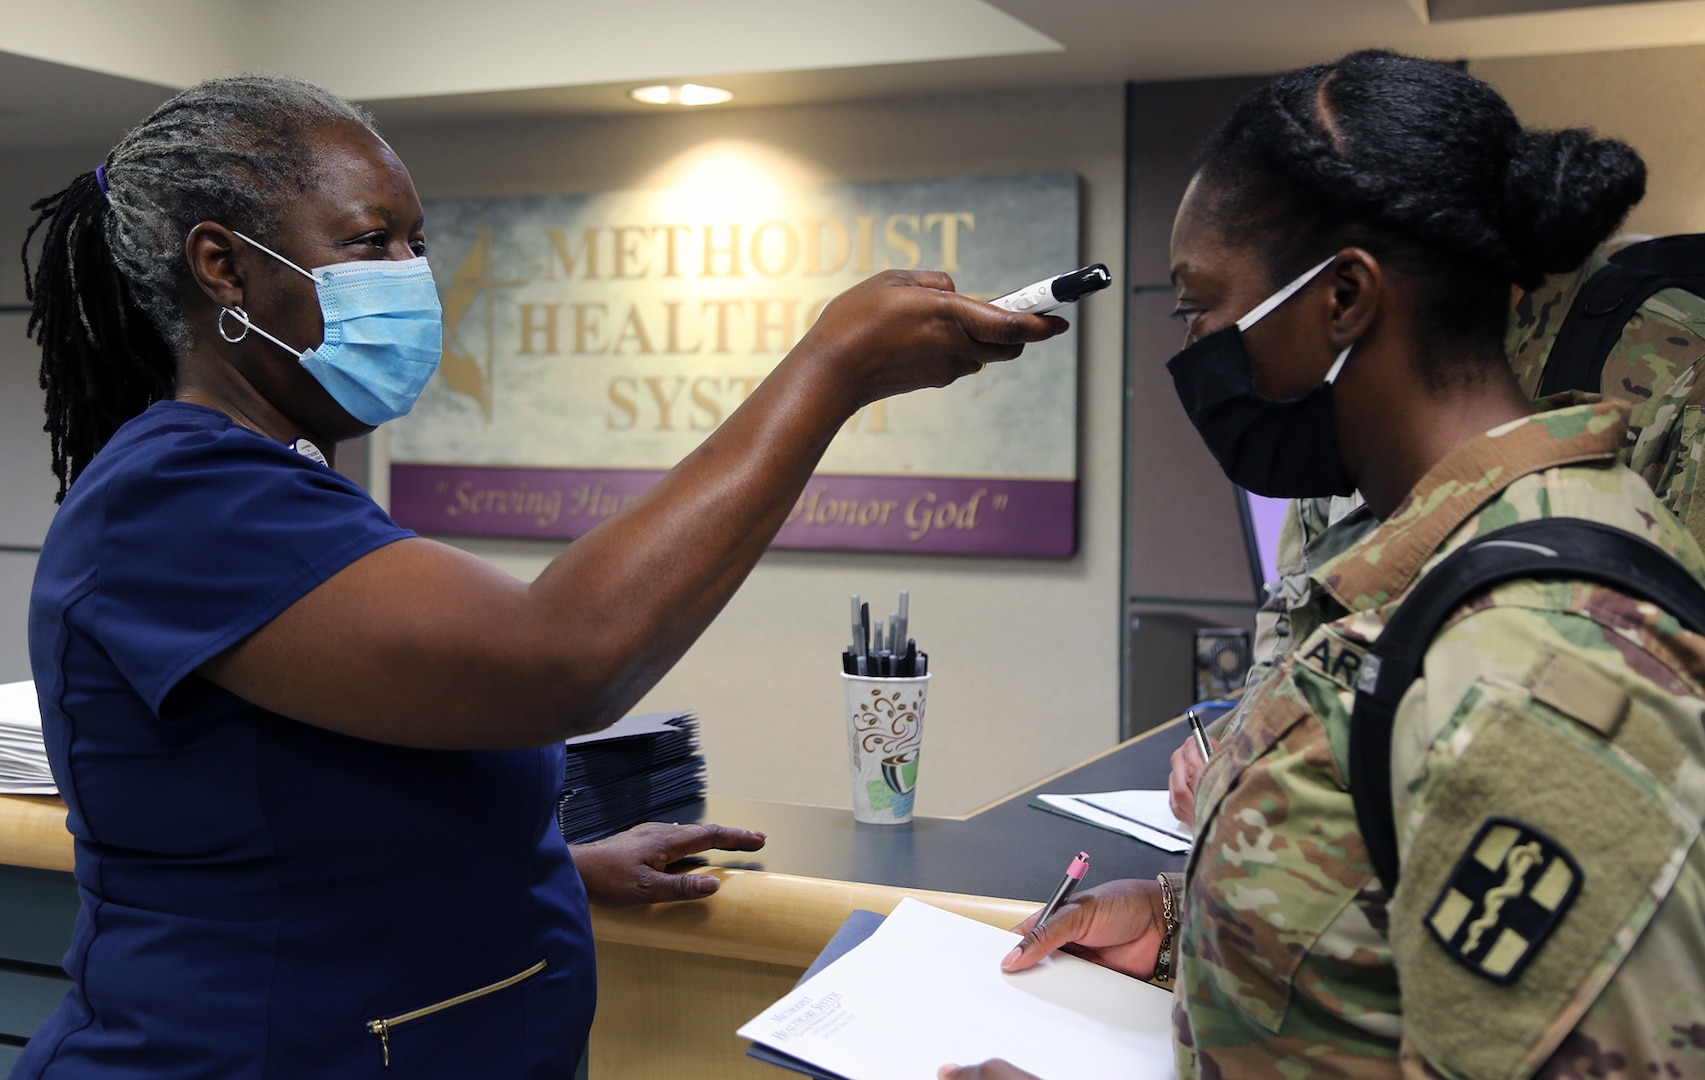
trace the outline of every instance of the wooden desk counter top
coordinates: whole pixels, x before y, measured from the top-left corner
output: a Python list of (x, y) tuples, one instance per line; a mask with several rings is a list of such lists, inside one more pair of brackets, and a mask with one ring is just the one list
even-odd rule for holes
[(1033, 902), (808, 878), (764, 871), (714, 868), (700, 871), (720, 878), (720, 891), (705, 900), (622, 910), (592, 909), (594, 935), (598, 942), (641, 946), (800, 968), (807, 967), (854, 909), (887, 913), (907, 896), (1004, 929), (1018, 924), (1038, 907)]
[[(1165, 755), (1136, 745), (1168, 730), (1163, 726), (960, 818), (924, 819), (891, 833), (880, 827), (853, 826), (846, 811), (732, 800), (710, 799), (709, 809), (730, 824), (769, 830), (772, 844), (759, 853), (710, 853), (712, 866), (698, 870), (721, 878), (720, 892), (705, 900), (618, 911), (593, 909), (593, 928), (597, 940), (795, 967), (806, 967), (853, 909), (888, 912), (907, 895), (1004, 928), (1021, 921), (1053, 887), (1070, 848), (1113, 845), (1126, 861), (1102, 860), (1106, 876), (1146, 876), (1161, 853), (1084, 825), (1028, 809), (1026, 796), (1037, 789), (1099, 790), (1164, 781)], [(66, 829), (66, 805), (56, 796), (0, 795), (0, 864), (69, 873), (73, 867), (73, 841)], [(991, 897), (1009, 886), (1019, 899)], [(892, 884), (873, 884), (886, 873)], [(1170, 748), (1164, 735), (1153, 744)]]
[[(1166, 754), (1176, 740), (1175, 723), (1167, 723), (1072, 766), (962, 816), (919, 819), (919, 835), (941, 830), (941, 840), (953, 846), (973, 833), (956, 827), (961, 822), (980, 824), (1007, 841), (1020, 841), (1022, 833), (1037, 833), (1037, 825), (1046, 822), (1050, 838), (1062, 851), (1076, 838), (1109, 838), (1106, 832), (1026, 809), (1026, 797), (1037, 790), (1093, 790), (1166, 785)], [(821, 823), (833, 818), (846, 831), (853, 829), (846, 811), (713, 798), (709, 809), (731, 817), (722, 824), (765, 828), (770, 821), (740, 821), (740, 817), (777, 817), (776, 826), (801, 826), (800, 851), (787, 851), (788, 838), (773, 833), (770, 852), (710, 859), (715, 864), (741, 860), (746, 865), (715, 871), (729, 884), (743, 878), (738, 870), (764, 870), (768, 876), (834, 880), (850, 886), (860, 882), (845, 872), (863, 867), (846, 862), (836, 874), (821, 874), (817, 865), (828, 865), (804, 848), (824, 842)], [(0, 795), (0, 864), (70, 872), (73, 862), (72, 835), (65, 830), (65, 802), (55, 795)], [(997, 848), (968, 852), (972, 864), (1000, 871), (971, 875), (989, 885), (1000, 883), (1014, 856)], [(1026, 883), (1019, 896), (1042, 889), (1042, 896), (1029, 896), (1036, 902), (1059, 880), (1053, 864), (1063, 865), (1069, 855), (1050, 850), (1042, 877)], [(917, 889), (895, 889), (895, 901), (880, 909), (882, 894), (875, 894), (866, 908), (888, 911), (904, 893), (925, 894)], [(1145, 867), (1122, 867), (1124, 874), (1148, 874)], [(749, 883), (736, 887), (743, 897), (754, 885)], [(939, 896), (957, 896), (958, 892), (933, 890)], [(905, 839), (912, 839), (912, 829), (903, 826)], [(1155, 738), (1154, 749), (1138, 745)], [(624, 914), (621, 925), (634, 925)]]
[(66, 827), (67, 806), (56, 796), (0, 795), (0, 864), (67, 872), (73, 870), (73, 840)]
[[(699, 869), (723, 882), (717, 894), (703, 901), (620, 911), (593, 909), (593, 928), (597, 940), (799, 967), (807, 966), (852, 910), (861, 909), (887, 913), (907, 894), (1003, 928), (1018, 923), (1034, 908), (1034, 903), (852, 882), (830, 881), (762, 871), (727, 868)], [(0, 864), (68, 873), (73, 869), (73, 841), (66, 829), (66, 805), (56, 796), (0, 795)]]

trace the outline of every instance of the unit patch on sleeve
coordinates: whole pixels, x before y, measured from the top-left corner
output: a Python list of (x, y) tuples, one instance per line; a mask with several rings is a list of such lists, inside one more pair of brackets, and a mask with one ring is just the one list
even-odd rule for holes
[(1509, 818), (1491, 817), (1483, 824), (1461, 857), (1424, 921), (1430, 933), (1455, 960), (1475, 973), (1498, 984), (1512, 983), (1558, 924), (1578, 894), (1583, 878), (1578, 864), (1561, 846), (1540, 831)]

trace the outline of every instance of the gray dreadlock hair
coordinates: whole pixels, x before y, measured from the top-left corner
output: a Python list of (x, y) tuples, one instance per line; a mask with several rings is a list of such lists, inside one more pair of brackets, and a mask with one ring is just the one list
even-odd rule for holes
[[(180, 305), (189, 274), (184, 241), (195, 225), (209, 220), (265, 238), (278, 227), (277, 211), (314, 183), (318, 166), (308, 146), (312, 134), (330, 124), (354, 123), (377, 133), (370, 113), (318, 87), (287, 77), (253, 74), (208, 80), (173, 96), (119, 141), (99, 170), (80, 175), (62, 190), (31, 205), (38, 215), (22, 245), (26, 290), (32, 309), (28, 331), (42, 348), (41, 378), (60, 500), (87, 463), (122, 424), (173, 391), (177, 355), (188, 348), (193, 337)], [(37, 231), (43, 231), (40, 255), (32, 270), (28, 253)]]

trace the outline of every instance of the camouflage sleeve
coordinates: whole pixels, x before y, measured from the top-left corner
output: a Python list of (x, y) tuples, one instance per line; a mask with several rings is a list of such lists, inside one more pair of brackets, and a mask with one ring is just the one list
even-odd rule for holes
[(1402, 701), (1394, 743), (1393, 780), (1403, 870), (1391, 911), (1391, 943), (1402, 986), (1404, 1074), (1417, 1077), (1640, 1076), (1705, 1077), (1699, 1018), (1705, 1017), (1705, 857), (1698, 842), (1705, 813), (1705, 731), (1696, 684), (1680, 672), (1698, 670), (1652, 611), (1605, 589), (1527, 582), (1505, 587), (1441, 633), (1428, 652), (1426, 674)]
[[(1705, 501), (1695, 507), (1693, 498), (1705, 452), (1705, 298), (1671, 287), (1653, 295), (1629, 318), (1604, 363), (1598, 392), (1631, 405), (1627, 443), (1619, 455), (1655, 492), (1666, 507), (1685, 523), (1695, 539), (1705, 546)], [(1597, 255), (1577, 270), (1548, 278), (1534, 290), (1518, 296), (1506, 328), (1506, 354), (1521, 387), (1530, 396), (1536, 394), (1557, 335), (1584, 282), (1606, 263)]]
[(1623, 453), (1624, 461), (1649, 485), (1665, 507), (1682, 520), (1697, 541), (1705, 544), (1705, 504), (1695, 507), (1693, 498), (1705, 449), (1705, 371), (1705, 337), (1698, 328), (1705, 319), (1705, 301), (1679, 290), (1666, 290), (1653, 296), (1625, 325), (1616, 346), (1606, 360), (1602, 382), (1603, 394), (1630, 402), (1629, 444)]
[(1618, 1080), (1652, 1077), (1695, 1080), (1705, 1077), (1705, 999), (1700, 973), (1705, 970), (1705, 845), (1696, 840), (1679, 879), (1624, 963), (1580, 1022), (1562, 1038), (1558, 1049), (1535, 1074), (1544, 1080), (1572, 1080), (1591, 1077)]
[(1515, 299), (1506, 328), (1505, 352), (1520, 386), (1529, 397), (1535, 397), (1551, 347), (1575, 297), (1586, 280), (1605, 264), (1605, 260), (1596, 256), (1575, 270), (1549, 277), (1533, 290), (1520, 293)]
[[(1538, 1080), (1628, 1080), (1657, 1077), (1667, 1080), (1698, 1080), (1705, 1075), (1705, 994), (1701, 993), (1698, 976), (1705, 959), (1701, 930), (1705, 925), (1705, 847), (1696, 841), (1680, 878), (1629, 956), (1579, 1023), (1562, 1035), (1556, 1049), (1534, 1074)], [(1407, 1080), (1442, 1080), (1442, 1076), (1407, 1038), (1399, 1054)]]
[(1321, 600), (1310, 578), (1311, 571), (1324, 560), (1352, 546), (1379, 524), (1356, 497), (1293, 499), (1287, 505), (1276, 547), (1277, 588), (1257, 614), (1252, 666), (1245, 687), (1258, 686), (1279, 663), (1297, 640), (1308, 635), (1321, 619), (1319, 613), (1309, 610)]
[(1302, 512), (1304, 500), (1292, 500), (1287, 504), (1276, 547), (1276, 561), (1281, 586), (1270, 595), (1257, 614), (1252, 649), (1252, 667), (1245, 685), (1253, 686), (1261, 682), (1288, 650), (1290, 631), (1288, 612), (1291, 591), (1285, 587), (1285, 581), (1298, 575), (1307, 575), (1302, 552), (1308, 538)]

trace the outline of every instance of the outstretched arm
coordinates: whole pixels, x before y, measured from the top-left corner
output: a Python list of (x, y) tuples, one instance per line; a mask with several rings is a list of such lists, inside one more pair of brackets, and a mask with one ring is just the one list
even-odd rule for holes
[(406, 539), (371, 552), (324, 582), (243, 642), (202, 667), (204, 676), (248, 700), (293, 719), (377, 741), (422, 747), (461, 748), (532, 746), (603, 727), (633, 706), (698, 638), (765, 551), (834, 435), (853, 412), (874, 400), (923, 387), (942, 386), (1064, 330), (1062, 320), (1009, 313), (956, 294), (944, 273), (889, 271), (844, 292), (742, 407), (644, 497), (564, 550), (531, 585), (518, 582), (471, 555), (427, 539)]

